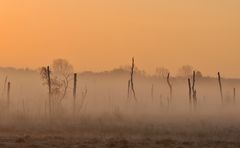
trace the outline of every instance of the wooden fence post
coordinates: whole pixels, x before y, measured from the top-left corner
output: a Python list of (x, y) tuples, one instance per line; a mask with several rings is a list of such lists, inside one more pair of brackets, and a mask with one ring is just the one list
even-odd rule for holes
[(193, 82), (192, 86), (193, 100), (193, 104), (195, 108), (197, 105), (197, 92), (195, 88), (196, 76), (195, 71), (193, 71)]
[(224, 101), (223, 99), (223, 96), (222, 85), (220, 72), (218, 72), (218, 80), (220, 92), (221, 98), (222, 105)]
[(189, 99), (190, 109), (192, 106), (192, 95), (191, 84), (191, 80), (192, 79), (188, 78), (188, 82), (189, 94)]
[(8, 83), (7, 87), (8, 85), (7, 90), (7, 103), (8, 111), (10, 111), (10, 95), (11, 87), (11, 83), (9, 81)]
[(51, 75), (50, 68), (51, 67), (47, 66), (47, 71), (48, 83), (49, 93), (48, 98), (49, 96), (48, 100), (49, 98), (49, 113), (51, 116), (52, 112), (52, 94), (51, 81)]
[(77, 73), (74, 73), (74, 82), (73, 86), (74, 84), (73, 89), (73, 113), (75, 117), (76, 111), (76, 99), (77, 85)]

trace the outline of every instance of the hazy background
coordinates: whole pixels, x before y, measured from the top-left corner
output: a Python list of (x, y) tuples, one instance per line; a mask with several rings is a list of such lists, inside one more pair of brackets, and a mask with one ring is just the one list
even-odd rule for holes
[(6, 0), (0, 2), (0, 66), (7, 66), (36, 68), (51, 63), (52, 60), (60, 57), (67, 59), (71, 62), (77, 71), (91, 70), (95, 71), (108, 70), (121, 65), (129, 64), (132, 56), (135, 56), (138, 67), (145, 69), (150, 73), (154, 72), (155, 68), (158, 66), (168, 67), (171, 71), (176, 71), (176, 69), (185, 64), (192, 65), (206, 74), (215, 76), (217, 71), (221, 71), (225, 76), (232, 77), (240, 77), (239, 58), (240, 50), (240, 1), (238, 0), (136, 0), (123, 0), (119, 1), (107, 0), (33, 0)]
[[(137, 102), (135, 102), (131, 92), (128, 99), (127, 90), (127, 84), (129, 77), (129, 73), (128, 69), (116, 69), (114, 70), (96, 73), (92, 72), (78, 73), (76, 107), (77, 105), (77, 113), (79, 116), (84, 115), (90, 115), (92, 116), (104, 114), (123, 115), (130, 115), (144, 117), (147, 115), (151, 116), (163, 114), (171, 110), (171, 114), (182, 114), (184, 115), (190, 113), (187, 77), (171, 77), (170, 80), (173, 87), (173, 96), (171, 106), (168, 102), (169, 98), (169, 87), (165, 77), (154, 75), (152, 76), (146, 75), (140, 71), (136, 71), (134, 74), (134, 80)], [(39, 71), (34, 71), (25, 69), (5, 68), (0, 68), (0, 103), (1, 111), (5, 112), (4, 108), (7, 100), (6, 91), (4, 84), (6, 75), (10, 83), (11, 81), (11, 90), (10, 97), (11, 111), (14, 113), (20, 113), (28, 112), (28, 115), (36, 116), (46, 116), (48, 109), (48, 87), (44, 83), (41, 78)], [(222, 114), (219, 112), (232, 111), (237, 114), (240, 112), (239, 93), (240, 83), (240, 79), (222, 79), (223, 89), (224, 105), (221, 104), (221, 100), (218, 83), (217, 79), (212, 77), (196, 77), (197, 103), (198, 101), (197, 109), (200, 113), (213, 114)], [(73, 80), (69, 79), (69, 86), (66, 95), (60, 104), (60, 112), (55, 113), (61, 113), (62, 116), (72, 114), (72, 110), (73, 98), (72, 94), (73, 88)], [(87, 94), (82, 107), (80, 107), (83, 99), (82, 93), (87, 89)], [(233, 101), (233, 88), (236, 88), (236, 102)]]

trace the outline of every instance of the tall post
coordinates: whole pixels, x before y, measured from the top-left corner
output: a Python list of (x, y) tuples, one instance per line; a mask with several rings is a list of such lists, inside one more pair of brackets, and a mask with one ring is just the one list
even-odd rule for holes
[(11, 84), (12, 83), (8, 82), (7, 89), (7, 103), (8, 111), (10, 111), (10, 94), (11, 88)]
[(192, 79), (188, 78), (188, 82), (189, 94), (189, 99), (190, 109), (192, 106), (192, 97), (191, 84), (191, 80)]
[(197, 92), (195, 88), (195, 84), (196, 80), (195, 75), (196, 77), (195, 71), (193, 71), (193, 82), (192, 87), (193, 99), (193, 103), (195, 108), (197, 105)]
[(172, 88), (172, 84), (170, 82), (170, 73), (168, 73), (167, 80), (168, 85), (170, 90), (170, 101), (168, 102), (172, 102), (172, 91), (173, 93)]
[(133, 79), (134, 75), (135, 61), (133, 56), (132, 61), (132, 63), (130, 75), (130, 79), (128, 83), (128, 97), (129, 95), (129, 88), (130, 86), (133, 94), (133, 96), (135, 101), (137, 101), (136, 93), (135, 92)]
[(222, 85), (220, 72), (218, 72), (218, 80), (220, 92), (221, 98), (222, 105), (223, 103), (223, 96)]
[(195, 77), (195, 71), (193, 71), (193, 76), (192, 80), (193, 78), (192, 91), (195, 91), (195, 80), (196, 82)]
[(132, 63), (131, 76), (131, 84), (132, 90), (134, 97), (135, 101), (136, 99), (137, 101), (134, 87), (133, 78), (134, 71), (135, 65), (135, 61), (133, 57), (132, 59)]
[(73, 86), (74, 84), (73, 89), (73, 113), (75, 116), (76, 112), (76, 98), (77, 84), (77, 73), (74, 73), (74, 82)]
[(47, 66), (47, 70), (48, 82), (49, 93), (48, 98), (49, 96), (48, 100), (49, 98), (49, 113), (51, 116), (52, 110), (52, 98), (51, 100), (52, 95), (51, 82), (51, 77), (50, 68), (51, 67)]

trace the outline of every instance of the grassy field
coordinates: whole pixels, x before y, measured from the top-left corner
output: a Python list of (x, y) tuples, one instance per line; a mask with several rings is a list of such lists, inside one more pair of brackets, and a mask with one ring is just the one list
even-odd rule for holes
[(0, 125), (0, 147), (42, 147), (57, 147), (70, 148), (68, 147), (79, 148), (129, 148), (136, 147), (142, 148), (175, 147), (179, 148), (192, 147), (240, 147), (240, 119), (237, 114), (223, 112), (220, 114), (208, 114), (194, 113), (186, 115), (187, 114), (172, 114), (156, 116), (145, 116), (144, 118), (140, 115), (135, 117), (129, 116), (122, 116), (120, 117), (104, 114), (100, 116), (87, 116), (76, 119), (62, 117), (49, 119), (49, 118), (42, 119), (38, 118), (27, 118), (15, 116), (14, 118), (2, 118)]

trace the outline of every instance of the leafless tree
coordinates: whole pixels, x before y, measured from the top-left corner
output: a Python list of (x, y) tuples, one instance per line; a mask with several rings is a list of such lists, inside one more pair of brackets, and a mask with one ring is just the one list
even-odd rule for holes
[[(50, 72), (51, 74), (51, 78), (48, 70), (49, 69), (45, 67), (41, 68), (41, 72), (40, 72), (42, 79), (44, 83), (43, 84), (49, 86), (50, 93), (52, 101), (50, 106), (55, 107), (53, 106), (61, 104), (62, 100), (64, 100), (67, 94), (67, 92), (69, 88), (69, 84), (72, 79), (73, 73), (73, 67), (67, 60), (61, 59), (56, 59), (58, 60), (54, 60), (52, 65), (51, 68), (52, 71)], [(50, 83), (52, 85), (50, 86), (49, 85)]]

